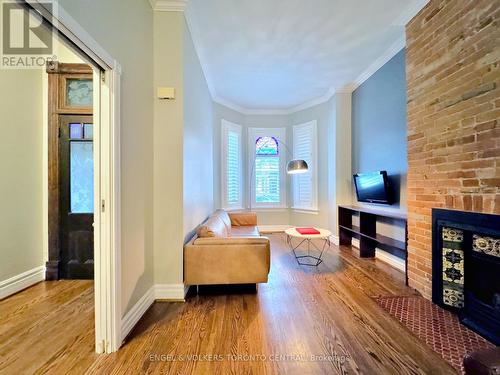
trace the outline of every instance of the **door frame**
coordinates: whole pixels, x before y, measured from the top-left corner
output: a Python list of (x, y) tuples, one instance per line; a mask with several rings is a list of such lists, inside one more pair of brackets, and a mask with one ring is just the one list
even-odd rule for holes
[(68, 75), (91, 79), (94, 84), (92, 67), (88, 64), (76, 63), (49, 62), (46, 67), (48, 96), (47, 102), (48, 112), (47, 125), (44, 124), (47, 128), (43, 136), (47, 138), (47, 155), (48, 191), (46, 199), (48, 206), (48, 220), (46, 228), (48, 234), (46, 254), (46, 280), (58, 280), (60, 277), (60, 258), (61, 254), (60, 237), (60, 174), (59, 161), (60, 123), (62, 116), (75, 115), (82, 115), (93, 116), (94, 107), (78, 108), (69, 108), (65, 105), (66, 99), (66, 91), (65, 84)]
[[(97, 353), (111, 353), (119, 349), (122, 343), (121, 320), (121, 213), (120, 158), (120, 85), (121, 65), (102, 47), (56, 2), (50, 8), (42, 0), (24, 0), (27, 6), (34, 9), (54, 26), (62, 36), (75, 46), (79, 53), (93, 68), (93, 81), (99, 85), (94, 84), (94, 103), (93, 107), (94, 125), (94, 283), (95, 305), (95, 349)], [(43, 174), (44, 181), (48, 181), (48, 171), (46, 159)], [(44, 203), (44, 220), (48, 220), (48, 205)], [(44, 191), (46, 198), (49, 191)], [(49, 158), (46, 152), (44, 158)]]

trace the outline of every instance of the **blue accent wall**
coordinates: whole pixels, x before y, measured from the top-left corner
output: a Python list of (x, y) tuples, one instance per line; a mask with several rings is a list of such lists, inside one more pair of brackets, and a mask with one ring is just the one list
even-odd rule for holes
[(386, 170), (395, 189), (396, 206), (406, 206), (407, 142), (405, 52), (404, 48), (354, 91), (352, 98), (352, 173), (359, 173)]

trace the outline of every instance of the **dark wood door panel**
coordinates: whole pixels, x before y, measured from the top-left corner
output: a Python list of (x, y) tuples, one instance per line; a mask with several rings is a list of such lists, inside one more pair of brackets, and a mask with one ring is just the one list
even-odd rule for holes
[(59, 144), (59, 219), (60, 241), (60, 259), (59, 270), (61, 278), (76, 279), (93, 279), (94, 259), (93, 226), (93, 180), (92, 176), (93, 166), (93, 127), (92, 116), (61, 115), (60, 119)]

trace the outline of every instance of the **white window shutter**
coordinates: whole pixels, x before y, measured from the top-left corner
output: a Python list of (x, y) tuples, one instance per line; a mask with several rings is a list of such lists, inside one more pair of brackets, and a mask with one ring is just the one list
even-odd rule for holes
[(293, 147), (294, 159), (302, 159), (306, 161), (309, 168), (307, 173), (293, 175), (292, 185), (293, 189), (293, 208), (311, 210), (317, 210), (317, 139), (316, 120), (307, 124), (299, 125), (293, 127)]
[(223, 120), (222, 123), (222, 194), (222, 204), (225, 209), (238, 209), (243, 207), (242, 155), (242, 130), (241, 126)]
[(240, 177), (241, 173), (240, 166), (240, 159), (241, 147), (240, 136), (237, 132), (229, 130), (227, 134), (227, 153), (226, 157), (227, 173), (226, 181), (227, 185), (227, 201), (229, 205), (237, 204), (240, 200)]

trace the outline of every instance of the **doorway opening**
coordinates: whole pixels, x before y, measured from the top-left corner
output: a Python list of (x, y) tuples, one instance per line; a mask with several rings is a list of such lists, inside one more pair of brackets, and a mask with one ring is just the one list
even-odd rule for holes
[[(94, 171), (93, 144), (94, 125), (93, 118), (93, 69), (85, 63), (68, 63), (57, 61), (48, 63), (46, 71), (48, 78), (48, 225), (48, 258), (46, 266), (46, 280), (71, 279), (94, 279)], [(75, 55), (72, 60), (78, 59)]]

